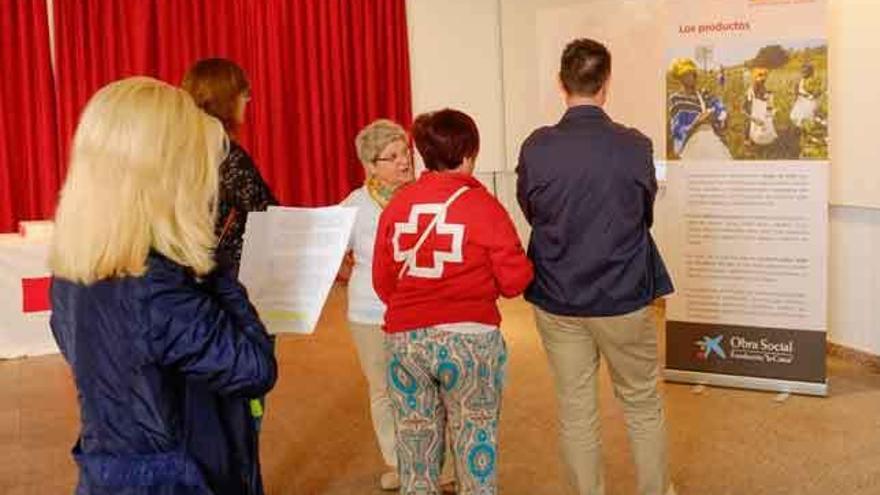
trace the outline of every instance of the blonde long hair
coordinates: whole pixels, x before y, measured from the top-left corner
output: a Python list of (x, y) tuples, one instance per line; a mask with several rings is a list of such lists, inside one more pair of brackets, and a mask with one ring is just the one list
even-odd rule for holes
[(220, 122), (201, 111), (185, 91), (152, 78), (134, 77), (110, 83), (95, 94), (82, 113), (73, 141), (69, 169), (56, 214), (54, 236), (48, 265), (56, 276), (86, 284), (112, 277), (139, 276), (145, 272), (147, 255), (153, 250), (199, 274), (205, 274), (213, 268), (214, 229), (218, 184), (218, 167), (227, 146), (226, 135)]

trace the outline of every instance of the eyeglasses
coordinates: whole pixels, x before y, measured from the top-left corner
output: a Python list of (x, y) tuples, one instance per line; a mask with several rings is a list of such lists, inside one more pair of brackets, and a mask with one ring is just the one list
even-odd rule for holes
[(374, 162), (393, 162), (397, 161), (401, 159), (406, 159), (408, 162), (412, 157), (412, 152), (410, 149), (406, 149), (402, 154), (395, 153), (391, 155), (386, 157), (377, 157)]

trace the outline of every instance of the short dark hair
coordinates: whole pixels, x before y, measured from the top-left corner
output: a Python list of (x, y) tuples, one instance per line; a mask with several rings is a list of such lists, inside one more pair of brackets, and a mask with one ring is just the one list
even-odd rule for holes
[(413, 123), (412, 134), (417, 149), (428, 169), (434, 171), (455, 170), (462, 164), (464, 159), (476, 157), (479, 151), (479, 132), (475, 122), (471, 117), (461, 111), (450, 109), (444, 109), (439, 111), (422, 114), (417, 117)]
[(186, 73), (181, 84), (182, 88), (192, 96), (198, 106), (207, 113), (220, 120), (228, 132), (235, 132), (237, 125), (235, 121), (236, 99), (242, 94), (250, 93), (250, 84), (243, 69), (231, 60), (220, 58), (209, 58), (197, 61)]
[(559, 76), (564, 89), (568, 94), (583, 96), (593, 96), (597, 94), (608, 80), (611, 70), (611, 54), (603, 44), (587, 38), (572, 40), (566, 47), (562, 55)]

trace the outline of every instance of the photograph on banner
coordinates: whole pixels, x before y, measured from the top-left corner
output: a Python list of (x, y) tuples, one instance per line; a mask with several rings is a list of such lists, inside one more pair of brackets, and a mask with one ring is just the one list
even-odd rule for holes
[(775, 41), (746, 39), (724, 42), (701, 39), (692, 44), (670, 47), (667, 51), (666, 76), (666, 157), (670, 160), (720, 160), (815, 160), (824, 161), (828, 159), (828, 56), (827, 41), (818, 39)]

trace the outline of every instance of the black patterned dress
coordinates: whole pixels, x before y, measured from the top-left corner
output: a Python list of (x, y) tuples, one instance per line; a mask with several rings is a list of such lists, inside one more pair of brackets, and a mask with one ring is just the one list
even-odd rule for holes
[(237, 273), (242, 251), (243, 237), (248, 211), (264, 211), (271, 205), (277, 205), (278, 202), (263, 179), (249, 154), (234, 140), (230, 140), (229, 154), (220, 167), (220, 189), (216, 232), (220, 241), (216, 251), (217, 259), (228, 264)]

